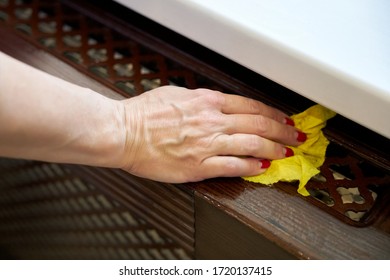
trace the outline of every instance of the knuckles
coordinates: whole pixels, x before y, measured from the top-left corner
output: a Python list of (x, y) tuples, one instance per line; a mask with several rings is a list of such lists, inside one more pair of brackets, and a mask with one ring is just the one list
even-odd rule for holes
[(201, 102), (204, 104), (208, 104), (210, 106), (218, 109), (222, 107), (225, 101), (225, 95), (222, 93), (217, 91), (206, 89), (201, 88), (199, 89), (195, 89), (194, 92), (201, 98)]
[(271, 121), (269, 118), (259, 115), (254, 118), (254, 126), (258, 135), (266, 135), (269, 130), (271, 127)]
[(264, 144), (261, 138), (257, 136), (253, 135), (250, 136), (248, 135), (245, 142), (241, 143), (241, 145), (243, 153), (242, 155), (250, 156), (254, 156), (260, 152), (263, 148)]

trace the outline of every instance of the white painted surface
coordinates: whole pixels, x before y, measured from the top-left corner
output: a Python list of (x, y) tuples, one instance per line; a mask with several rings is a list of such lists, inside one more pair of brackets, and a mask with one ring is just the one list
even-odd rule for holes
[(367, 127), (385, 136), (390, 138), (390, 0), (328, 0), (324, 1), (294, 0), (125, 0), (114, 0), (193, 40), (266, 77)]

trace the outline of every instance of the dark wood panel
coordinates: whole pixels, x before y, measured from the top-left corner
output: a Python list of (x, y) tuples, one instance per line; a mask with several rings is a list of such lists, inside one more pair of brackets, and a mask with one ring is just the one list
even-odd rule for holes
[[(390, 259), (390, 235), (373, 226), (359, 228), (348, 225), (333, 217), (304, 200), (297, 194), (288, 193), (279, 189), (284, 186), (274, 187), (269, 187), (253, 184), (238, 178), (221, 178), (190, 184), (196, 192), (196, 201), (203, 200), (224, 212), (259, 234), (260, 240), (264, 237), (296, 257), (302, 259)], [(234, 235), (234, 227), (230, 228)]]
[(70, 170), (84, 180), (91, 183), (103, 193), (119, 202), (128, 210), (144, 220), (159, 232), (163, 234), (186, 251), (189, 256), (193, 257), (194, 243), (194, 222), (193, 192), (181, 185), (175, 185), (160, 183), (145, 179), (136, 177), (119, 170), (81, 166), (67, 165)]
[(196, 222), (195, 226), (196, 230), (195, 239), (196, 239), (195, 254), (195, 259), (240, 259), (244, 260), (255, 259), (295, 259), (296, 257), (286, 251), (281, 247), (274, 243), (258, 232), (248, 226), (214, 205), (209, 201), (200, 196), (195, 196), (195, 218)]
[(178, 186), (148, 182), (115, 170), (64, 165), (60, 164), (0, 158), (0, 258), (33, 259), (192, 259), (194, 255), (194, 223), (193, 200), (191, 192), (184, 191)]

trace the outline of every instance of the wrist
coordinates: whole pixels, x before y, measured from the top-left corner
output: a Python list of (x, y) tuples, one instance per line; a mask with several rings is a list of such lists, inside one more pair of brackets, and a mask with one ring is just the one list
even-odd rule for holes
[(123, 104), (120, 101), (104, 98), (104, 107), (98, 112), (99, 116), (95, 120), (95, 124), (91, 127), (96, 127), (96, 133), (93, 133), (96, 138), (92, 140), (93, 145), (92, 146), (91, 156), (92, 162), (86, 164), (97, 166), (113, 168), (121, 168), (123, 164), (123, 160), (126, 140), (125, 119), (125, 112)]

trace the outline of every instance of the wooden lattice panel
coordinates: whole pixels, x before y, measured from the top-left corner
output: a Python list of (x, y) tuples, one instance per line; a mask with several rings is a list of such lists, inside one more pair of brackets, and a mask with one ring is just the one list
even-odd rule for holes
[(383, 207), (388, 206), (390, 191), (390, 176), (386, 171), (375, 166), (367, 161), (360, 158), (352, 154), (340, 146), (331, 143), (327, 150), (326, 160), (320, 169), (321, 173), (308, 182), (307, 188), (311, 196), (307, 199), (323, 209), (332, 211), (334, 215), (350, 224), (360, 226), (366, 225), (374, 221), (376, 217), (380, 215)]
[[(163, 232), (164, 226), (154, 225), (148, 218), (144, 219), (132, 211), (122, 203), (101, 191), (96, 186), (81, 178), (76, 176), (65, 166), (56, 164), (4, 159), (0, 159), (0, 246), (7, 249), (8, 254), (19, 258), (30, 259), (189, 259), (193, 257), (193, 244), (192, 235), (193, 213), (189, 210), (180, 216), (175, 217), (184, 224), (189, 224), (190, 229), (178, 236), (181, 242), (174, 241), (175, 225), (170, 231), (170, 236)], [(144, 212), (153, 215), (153, 205), (146, 203), (141, 206)], [(189, 201), (188, 209), (192, 209), (192, 204), (188, 198), (181, 202), (181, 210), (184, 203)], [(152, 190), (153, 196), (158, 196), (157, 190)], [(162, 208), (158, 211), (163, 214), (168, 211)], [(184, 211), (175, 209), (178, 215)], [(128, 183), (129, 189), (133, 186)], [(180, 228), (175, 230), (181, 232)]]
[(31, 0), (15, 1), (0, 0), (0, 20), (17, 30), (34, 42), (70, 63), (75, 67), (91, 75), (96, 79), (117, 90), (125, 96), (133, 96), (163, 85), (175, 85), (193, 88), (199, 85), (213, 87), (203, 78), (158, 53), (139, 43), (122, 35), (115, 31), (81, 14), (58, 1), (35, 1)]

